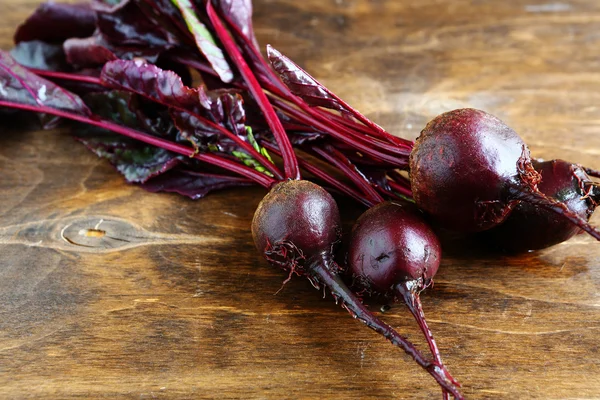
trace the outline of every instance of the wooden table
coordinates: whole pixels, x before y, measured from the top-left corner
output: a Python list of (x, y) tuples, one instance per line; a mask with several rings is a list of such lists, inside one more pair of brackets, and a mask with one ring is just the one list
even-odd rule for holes
[[(277, 295), (285, 276), (267, 265), (255, 251), (249, 229), (252, 213), (264, 193), (260, 188), (222, 191), (197, 202), (169, 194), (151, 194), (126, 183), (111, 167), (74, 142), (65, 131), (41, 132), (2, 118), (0, 141), (0, 398), (124, 398), (357, 399), (384, 398), (429, 399), (441, 396), (433, 380), (403, 355), (301, 279), (294, 279)], [(465, 106), (478, 107), (497, 115), (522, 134), (537, 158), (561, 157), (600, 169), (600, 3), (592, 0), (551, 1), (393, 0), (256, 0), (255, 25), (261, 44), (272, 43), (352, 104), (395, 134), (414, 139), (427, 121), (442, 111)], [(432, 290), (423, 295), (424, 306), (446, 362), (470, 399), (600, 399), (600, 245), (585, 235), (544, 251), (513, 257), (487, 253), (468, 240), (445, 244), (445, 258)], [(2, 0), (0, 19), (0, 48), (9, 49), (13, 30), (36, 6), (37, 0)], [(423, 346), (411, 316), (398, 305), (382, 317)], [(360, 209), (344, 202), (348, 225)]]

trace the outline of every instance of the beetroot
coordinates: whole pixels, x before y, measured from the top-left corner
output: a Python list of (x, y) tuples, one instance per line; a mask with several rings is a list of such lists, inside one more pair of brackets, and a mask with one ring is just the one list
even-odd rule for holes
[(417, 215), (418, 211), (406, 205), (391, 201), (385, 201), (371, 208), (360, 216), (353, 228), (349, 246), (348, 257), (349, 264), (355, 276), (368, 282), (368, 286), (373, 291), (383, 294), (390, 292), (400, 282), (414, 281), (419, 283), (421, 290), (429, 283), (438, 270), (441, 257), (441, 247), (438, 239), (435, 234), (422, 218)]
[(471, 109), (461, 109), (444, 113), (430, 121), (421, 133), (410, 156), (411, 185), (415, 201), (421, 209), (433, 216), (438, 223), (453, 230), (464, 231), (479, 231), (487, 229), (502, 222), (518, 201), (511, 198), (507, 183), (512, 183), (518, 186), (536, 187), (539, 177), (531, 165), (527, 146), (517, 134), (496, 117), (482, 111)]
[(442, 226), (458, 231), (467, 232), (483, 231), (498, 225), (506, 219), (513, 208), (522, 201), (558, 214), (600, 240), (600, 232), (589, 225), (585, 219), (573, 212), (564, 204), (543, 194), (536, 188), (542, 177), (533, 167), (527, 146), (517, 134), (496, 117), (482, 111), (473, 109), (459, 109), (442, 114), (430, 121), (417, 139), (410, 157), (410, 174), (412, 191), (416, 204)]
[[(504, 223), (486, 232), (485, 236), (495, 246), (507, 251), (514, 252), (542, 249), (565, 241), (582, 231), (581, 229), (553, 212), (523, 202), (517, 205)], [(562, 160), (541, 161), (533, 160), (533, 166), (541, 175), (542, 179), (538, 187), (541, 192), (564, 203), (570, 210), (585, 220), (589, 219), (596, 207), (599, 194), (588, 175), (581, 166)]]
[(432, 283), (432, 279), (438, 270), (441, 258), (441, 247), (438, 238), (424, 220), (419, 216), (420, 212), (412, 206), (388, 201), (372, 207), (359, 217), (352, 230), (347, 258), (347, 262), (354, 281), (354, 286), (370, 295), (383, 296), (387, 298), (400, 299), (406, 304), (426, 338), (435, 361), (441, 365), (447, 378), (456, 384), (443, 365), (438, 347), (425, 319), (419, 294)]
[(332, 262), (331, 257), (332, 247), (340, 241), (341, 232), (339, 211), (333, 198), (322, 188), (308, 181), (300, 180), (283, 181), (276, 185), (272, 189), (263, 199), (257, 208), (252, 221), (252, 235), (257, 248), (270, 262), (290, 270), (290, 273), (306, 273), (305, 269), (316, 263), (323, 263), (329, 266)]

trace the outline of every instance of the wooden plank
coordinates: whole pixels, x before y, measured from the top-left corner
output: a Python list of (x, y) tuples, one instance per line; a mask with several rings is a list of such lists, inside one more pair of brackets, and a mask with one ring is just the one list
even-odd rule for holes
[[(38, 132), (5, 116), (0, 124), (0, 398), (306, 398), (349, 399), (394, 398), (427, 399), (440, 396), (436, 384), (412, 362), (302, 280), (294, 279), (276, 295), (285, 276), (270, 267), (256, 253), (249, 230), (253, 211), (265, 191), (258, 188), (222, 191), (197, 202), (174, 195), (152, 194), (125, 183), (115, 170), (73, 142), (66, 131)], [(367, 115), (398, 135), (413, 139), (428, 120), (443, 111), (468, 105), (496, 114), (523, 135), (536, 157), (569, 159), (600, 169), (600, 74), (597, 54), (600, 50), (600, 4), (591, 0), (577, 0), (566, 3), (534, 1), (478, 2), (462, 0), (369, 0), (255, 1), (255, 25), (260, 43), (271, 43)], [(600, 397), (600, 247), (590, 237), (580, 236), (550, 249), (520, 256), (493, 255), (470, 240), (446, 240), (445, 257), (433, 289), (423, 295), (424, 306), (447, 365), (464, 386), (465, 395), (473, 399), (591, 399)], [(36, 7), (37, 1), (3, 0), (0, 18), (0, 47), (8, 50), (15, 27)], [(382, 317), (423, 346), (411, 317), (398, 305)], [(342, 201), (347, 226), (361, 209)]]

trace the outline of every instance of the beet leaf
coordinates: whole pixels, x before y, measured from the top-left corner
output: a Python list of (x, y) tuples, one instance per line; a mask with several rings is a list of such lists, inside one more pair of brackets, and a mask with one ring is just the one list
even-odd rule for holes
[(153, 48), (164, 49), (172, 47), (162, 30), (149, 20), (145, 16), (134, 2), (130, 0), (124, 0), (115, 5), (106, 4), (97, 1), (93, 3), (93, 8), (96, 12), (97, 18), (97, 28), (102, 37), (110, 43), (116, 46), (122, 47), (131, 46), (139, 46)]
[(101, 158), (107, 159), (125, 178), (128, 183), (143, 183), (153, 177), (162, 174), (180, 163), (179, 156), (166, 150), (131, 140), (124, 140), (123, 136), (104, 131), (94, 130), (96, 134), (88, 133), (88, 135), (79, 133), (78, 138), (85, 146)]
[(324, 107), (340, 111), (346, 111), (346, 109), (329, 90), (296, 64), (271, 46), (267, 46), (268, 57), (273, 67), (284, 82), (294, 94), (301, 97), (308, 105)]
[(198, 91), (184, 85), (180, 77), (175, 72), (162, 70), (154, 65), (146, 63), (141, 60), (129, 61), (117, 60), (106, 63), (101, 72), (101, 79), (107, 86), (117, 89), (132, 91), (136, 93), (161, 103), (188, 109), (195, 107), (198, 103)]
[(211, 33), (203, 23), (199, 19), (195, 11), (194, 6), (190, 0), (171, 0), (175, 4), (181, 12), (189, 30), (193, 35), (198, 48), (206, 58), (217, 73), (223, 82), (227, 83), (232, 81), (234, 77), (233, 72), (227, 61), (223, 52), (216, 42)]
[(10, 52), (11, 56), (20, 64), (29, 68), (54, 71), (66, 71), (71, 69), (67, 63), (62, 45), (44, 42), (39, 40), (34, 40), (30, 41), (23, 41), (17, 44)]
[(181, 14), (177, 7), (172, 4), (170, 0), (134, 0), (136, 5), (148, 20), (152, 22), (154, 26), (161, 30), (169, 43), (176, 44), (182, 44), (186, 43), (193, 45), (193, 39), (184, 22)]
[(252, 42), (256, 49), (260, 49), (255, 36), (252, 21), (252, 15), (253, 9), (251, 0), (217, 0), (215, 3), (222, 16), (236, 26), (241, 33)]
[(44, 106), (61, 110), (70, 111), (82, 115), (90, 115), (90, 110), (78, 96), (65, 90), (51, 82), (36, 75), (20, 65), (11, 57), (9, 53), (0, 50), (0, 100), (8, 101), (23, 104)]
[(66, 40), (63, 46), (67, 61), (72, 65), (76, 67), (95, 67), (100, 66), (110, 61), (118, 59), (117, 55), (109, 48), (110, 46), (100, 35), (96, 34), (86, 38), (73, 38)]
[(171, 192), (183, 195), (193, 199), (199, 199), (213, 191), (228, 188), (253, 185), (252, 181), (244, 178), (210, 173), (191, 171), (177, 167), (159, 176), (150, 179), (141, 185), (143, 188), (151, 192)]
[(245, 116), (241, 98), (236, 92), (229, 90), (206, 91), (203, 85), (196, 89), (185, 86), (178, 75), (171, 71), (166, 71), (140, 60), (132, 61), (117, 60), (107, 63), (102, 70), (101, 79), (107, 86), (133, 92), (171, 108), (171, 114), (175, 119), (181, 132), (181, 138), (192, 141), (197, 151), (203, 138), (219, 133), (223, 138), (228, 138), (266, 169), (275, 177), (281, 177), (281, 174), (275, 165), (257, 151), (247, 142), (244, 124)]
[(26, 41), (41, 40), (50, 43), (61, 43), (68, 38), (77, 37), (85, 37), (90, 35), (94, 32), (96, 20), (95, 13), (88, 4), (72, 4), (47, 2), (40, 5), (30, 17), (22, 24), (18, 28), (14, 36), (15, 43)]

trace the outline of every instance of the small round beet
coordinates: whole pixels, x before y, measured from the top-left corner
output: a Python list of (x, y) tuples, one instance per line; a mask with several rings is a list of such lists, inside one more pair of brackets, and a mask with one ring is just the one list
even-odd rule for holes
[(441, 258), (441, 248), (438, 238), (422, 218), (418, 215), (418, 211), (395, 202), (383, 202), (366, 211), (357, 221), (352, 231), (348, 255), (348, 263), (354, 276), (360, 280), (368, 281), (371, 290), (383, 294), (393, 291), (394, 286), (402, 282), (420, 280), (426, 285), (437, 272)]
[[(495, 246), (511, 252), (518, 252), (542, 249), (562, 242), (581, 232), (580, 228), (555, 213), (528, 203), (522, 202), (516, 206), (504, 223), (486, 232), (485, 237)], [(541, 161), (533, 160), (533, 166), (541, 175), (542, 179), (538, 186), (539, 191), (563, 203), (573, 212), (588, 221), (597, 205), (596, 201), (599, 193), (592, 184), (591, 180), (585, 171), (581, 166), (562, 160)]]
[[(420, 211), (413, 206), (389, 201), (380, 203), (362, 214), (353, 227), (350, 239), (347, 261), (357, 289), (372, 295), (382, 295), (389, 298), (402, 299), (415, 319), (427, 341), (434, 359), (441, 367), (444, 374), (452, 383), (457, 384), (444, 365), (438, 348), (425, 318), (419, 293), (429, 286), (439, 267), (441, 259), (441, 247), (437, 236), (422, 218)], [(444, 392), (444, 400), (449, 397)]]
[(287, 269), (292, 268), (305, 268), (308, 263), (330, 258), (333, 246), (340, 241), (341, 233), (341, 225), (339, 212), (336, 202), (330, 194), (319, 186), (311, 182), (303, 180), (290, 180), (279, 183), (262, 199), (255, 212), (252, 223), (252, 234), (256, 247), (269, 261)]
[(410, 170), (411, 186), (416, 204), (442, 226), (451, 229), (465, 232), (486, 230), (502, 222), (517, 202), (509, 196), (508, 184), (519, 186), (534, 186), (539, 177), (532, 168), (528, 148), (518, 134), (497, 118), (483, 111), (472, 109), (459, 109), (442, 114), (430, 121), (417, 139), (410, 157)]

